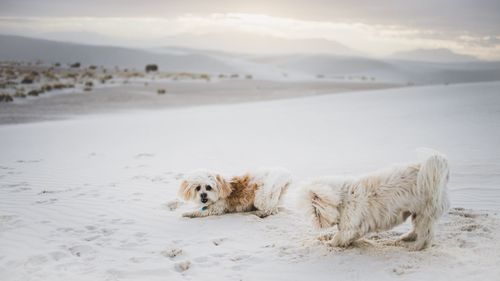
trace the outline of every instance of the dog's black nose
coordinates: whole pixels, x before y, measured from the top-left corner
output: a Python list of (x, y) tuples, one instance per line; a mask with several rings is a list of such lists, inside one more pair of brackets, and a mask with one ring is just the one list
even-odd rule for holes
[(206, 198), (202, 198), (201, 201), (203, 203), (207, 203), (208, 201), (208, 199)]
[(201, 193), (200, 196), (202, 199), (207, 198), (207, 193)]

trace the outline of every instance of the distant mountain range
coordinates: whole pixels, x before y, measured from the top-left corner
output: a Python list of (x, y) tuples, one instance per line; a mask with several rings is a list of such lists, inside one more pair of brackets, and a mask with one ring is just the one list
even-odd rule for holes
[(237, 32), (217, 32), (202, 34), (196, 34), (186, 33), (155, 39), (131, 40), (103, 35), (98, 33), (79, 31), (81, 32), (54, 32), (37, 35), (38, 38), (58, 41), (92, 45), (123, 46), (137, 48), (143, 48), (163, 46), (168, 47), (175, 46), (227, 52), (234, 53), (261, 54), (278, 54), (301, 53), (310, 54), (315, 53), (319, 53), (341, 55), (361, 55), (361, 53), (335, 41), (323, 39), (288, 39), (267, 35), (258, 35), (253, 33)]
[[(436, 58), (433, 62), (425, 61), (433, 57), (427, 56), (422, 61), (399, 56), (386, 59), (377, 59), (351, 55), (313, 54), (302, 53), (290, 54), (251, 54), (231, 53), (218, 50), (209, 50), (181, 47), (134, 48), (88, 45), (62, 42), (7, 35), (0, 35), (0, 60), (32, 61), (39, 60), (50, 63), (68, 63), (79, 62), (85, 65), (101, 65), (109, 67), (117, 66), (131, 68), (143, 69), (146, 64), (157, 63), (162, 71), (180, 71), (216, 74), (225, 73), (252, 74), (255, 79), (276, 79), (292, 81), (297, 80), (336, 79), (344, 81), (368, 81), (413, 84), (462, 83), (500, 80), (500, 62), (488, 62), (473, 60), (456, 62), (449, 57), (443, 62), (444, 58)], [(297, 47), (304, 48), (308, 43), (304, 44)], [(263, 52), (264, 45), (259, 46)]]
[(31, 61), (40, 60), (54, 63), (56, 62), (65, 63), (80, 62), (87, 65), (93, 64), (106, 66), (110, 67), (117, 66), (143, 69), (146, 64), (151, 63), (157, 63), (163, 70), (180, 71), (213, 72), (232, 72), (237, 70), (216, 59), (205, 55), (193, 53), (188, 53), (180, 55), (160, 54), (139, 49), (126, 48), (110, 46), (101, 46), (77, 44), (6, 35), (0, 35), (0, 60), (7, 60)]
[(415, 61), (436, 62), (468, 62), (479, 61), (476, 57), (470, 55), (458, 54), (448, 49), (440, 48), (437, 49), (416, 49), (414, 50), (397, 52), (392, 55), (391, 54), (391, 58)]

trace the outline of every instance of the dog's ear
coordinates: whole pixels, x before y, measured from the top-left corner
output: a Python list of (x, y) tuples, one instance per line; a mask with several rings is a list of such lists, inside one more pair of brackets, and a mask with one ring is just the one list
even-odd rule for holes
[(232, 191), (231, 184), (227, 181), (220, 175), (217, 174), (216, 176), (216, 180), (217, 184), (219, 187), (219, 195), (221, 198), (225, 198), (229, 196)]
[(186, 180), (183, 180), (180, 185), (179, 191), (178, 193), (180, 197), (187, 201), (193, 198), (194, 196), (193, 188), (192, 188)]

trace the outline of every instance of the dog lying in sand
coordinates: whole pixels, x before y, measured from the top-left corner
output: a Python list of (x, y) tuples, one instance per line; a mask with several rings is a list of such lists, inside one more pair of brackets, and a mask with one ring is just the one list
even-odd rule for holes
[(209, 216), (214, 215), (221, 215), (227, 213), (255, 211), (256, 215), (262, 218), (277, 213), (280, 202), (291, 183), (291, 174), (286, 170), (279, 168), (265, 169), (260, 170), (255, 173), (251, 173), (226, 179), (220, 175), (206, 170), (198, 170), (187, 175), (180, 185), (179, 194), (185, 201), (193, 201), (199, 204), (199, 209), (192, 212), (184, 213), (183, 216), (192, 218)]
[(301, 189), (300, 203), (301, 209), (305, 210), (316, 226), (320, 228), (329, 228), (336, 225), (338, 229), (331, 237), (327, 243), (334, 247), (346, 247), (370, 232), (386, 231), (404, 222), (411, 216), (412, 229), (397, 239), (413, 250), (421, 250), (431, 245), (435, 224), (438, 219), (447, 209), (449, 204), (447, 196), (446, 185), (448, 181), (449, 171), (447, 159), (438, 153), (434, 153), (421, 163), (383, 170), (359, 177), (351, 177), (335, 176), (319, 178), (305, 185)]

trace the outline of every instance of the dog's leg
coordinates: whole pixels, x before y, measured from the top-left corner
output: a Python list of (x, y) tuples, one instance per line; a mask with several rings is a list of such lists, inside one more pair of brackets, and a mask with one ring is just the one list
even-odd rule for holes
[(195, 211), (191, 212), (187, 212), (182, 214), (183, 217), (195, 218), (200, 217), (205, 217), (210, 215), (209, 212), (205, 211)]
[(408, 247), (412, 250), (419, 251), (431, 245), (432, 240), (434, 233), (434, 222), (435, 222), (433, 218), (425, 217), (421, 215), (417, 215), (415, 226), (416, 239), (414, 243)]
[(191, 212), (187, 212), (182, 214), (183, 217), (195, 218), (199, 217), (203, 217), (215, 215), (221, 215), (225, 213), (224, 207), (220, 206), (216, 206), (216, 204), (208, 206), (204, 209), (199, 210)]
[(416, 226), (416, 214), (412, 214), (411, 219), (412, 225), (412, 229), (407, 233), (402, 235), (398, 238), (396, 242), (401, 242), (399, 241), (408, 242), (412, 242), (416, 240), (417, 239)]
[(359, 235), (359, 233), (352, 231), (348, 231), (342, 230), (337, 232), (336, 232), (331, 240), (327, 243), (329, 246), (336, 247), (346, 247), (353, 243), (355, 240), (359, 239), (361, 235)]

